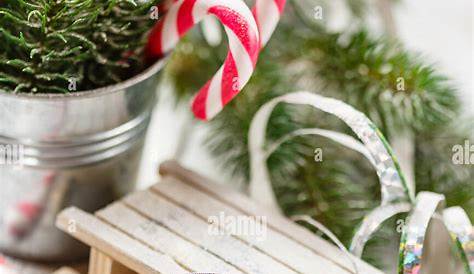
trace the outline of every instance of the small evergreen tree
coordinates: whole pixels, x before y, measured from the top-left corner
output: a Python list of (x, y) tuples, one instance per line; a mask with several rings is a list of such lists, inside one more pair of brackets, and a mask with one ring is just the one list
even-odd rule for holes
[(119, 82), (136, 74), (144, 68), (141, 51), (146, 39), (146, 33), (155, 22), (148, 14), (151, 7), (158, 1), (150, 1), (139, 4), (133, 0), (109, 0), (105, 1), (83, 0), (63, 0), (53, 1), (33, 0), (29, 1), (19, 0), (8, 0), (0, 2), (0, 90), (8, 92), (53, 93), (69, 93), (72, 81), (77, 91), (91, 89)]

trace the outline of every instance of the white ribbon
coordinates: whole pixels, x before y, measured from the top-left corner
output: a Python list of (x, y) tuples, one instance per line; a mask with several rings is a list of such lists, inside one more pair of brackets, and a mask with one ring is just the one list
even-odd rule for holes
[[(388, 143), (374, 124), (362, 113), (350, 106), (340, 101), (304, 91), (287, 94), (273, 99), (261, 107), (255, 115), (251, 123), (248, 137), (250, 158), (250, 182), (249, 191), (252, 198), (273, 209), (278, 211), (278, 205), (274, 195), (266, 162), (268, 158), (280, 145), (296, 136), (307, 135), (317, 135), (325, 137), (359, 152), (367, 158), (376, 169), (382, 192), (381, 204), (367, 215), (353, 237), (350, 249), (356, 256), (360, 257), (366, 243), (385, 220), (397, 214), (412, 210), (407, 226), (404, 228), (401, 246), (402, 259), (399, 264), (401, 273), (409, 273), (415, 268), (419, 269), (423, 242), (419, 239), (424, 239), (429, 221), (442, 206), (444, 202), (444, 195), (427, 192), (422, 192), (415, 198), (415, 190), (408, 187), (398, 164)], [(265, 146), (265, 134), (270, 116), (274, 108), (281, 102), (302, 105), (308, 105), (338, 117), (346, 123), (356, 134), (362, 142), (342, 133), (316, 128), (299, 129), (285, 135), (270, 145)], [(472, 273), (474, 253), (474, 245), (472, 227), (467, 216), (461, 208), (446, 210), (443, 215), (444, 222), (448, 229), (461, 246), (461, 254), (467, 266), (465, 272)], [(334, 241), (335, 236), (329, 231), (305, 217), (299, 219), (310, 223), (320, 229)]]
[[(266, 160), (277, 147), (294, 136), (313, 134), (323, 136), (361, 153), (369, 160), (376, 169), (380, 180), (382, 195), (381, 205), (365, 218), (354, 238), (351, 247), (352, 251), (357, 250), (356, 254), (361, 253), (366, 242), (383, 221), (398, 213), (409, 210), (409, 201), (414, 199), (414, 194), (407, 188), (402, 175), (390, 149), (380, 132), (366, 116), (352, 107), (340, 101), (308, 92), (295, 92), (275, 98), (262, 106), (255, 115), (251, 123), (249, 134), (250, 167), (251, 171), (249, 191), (252, 198), (273, 209), (278, 211), (278, 205), (273, 192), (269, 174), (266, 164)], [(356, 140), (350, 136), (337, 132), (315, 128), (311, 129), (301, 129), (287, 134), (270, 146), (265, 147), (265, 134), (270, 116), (274, 108), (281, 102), (303, 105), (308, 105), (339, 117), (356, 133), (363, 143)], [(392, 205), (392, 203), (402, 203), (397, 206)]]
[(419, 273), (421, 265), (421, 259), (423, 252), (423, 245), (430, 220), (435, 216), (435, 213), (440, 212), (444, 204), (445, 199), (443, 195), (430, 192), (420, 192), (417, 196), (415, 206), (410, 215), (406, 226), (403, 232), (401, 241), (400, 250), (399, 273), (404, 274), (412, 274)]
[(465, 265), (466, 273), (474, 274), (474, 230), (472, 225), (465, 211), (460, 207), (449, 207), (443, 211), (443, 220), (454, 241), (456, 242), (456, 246), (460, 252), (462, 261)]

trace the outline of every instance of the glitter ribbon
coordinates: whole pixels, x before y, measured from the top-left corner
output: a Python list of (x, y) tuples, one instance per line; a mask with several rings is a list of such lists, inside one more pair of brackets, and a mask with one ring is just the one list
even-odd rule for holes
[[(365, 218), (356, 235), (351, 246), (351, 250), (362, 250), (367, 240), (380, 224), (388, 218), (401, 211), (407, 211), (409, 207), (409, 202), (414, 200), (414, 195), (407, 186), (396, 160), (387, 142), (375, 125), (362, 113), (350, 106), (338, 100), (325, 97), (308, 92), (294, 92), (273, 99), (261, 107), (252, 120), (249, 132), (249, 146), (251, 166), (251, 172), (250, 193), (253, 198), (272, 208), (278, 208), (271, 186), (266, 161), (270, 154), (282, 143), (295, 136), (309, 134), (314, 134), (326, 137), (330, 139), (362, 153), (371, 163), (375, 168), (380, 181), (382, 194), (381, 205)], [(338, 117), (346, 123), (358, 136), (362, 143), (347, 135), (331, 131), (319, 129), (301, 129), (286, 135), (268, 148), (265, 145), (265, 134), (269, 118), (275, 106), (282, 102), (303, 105), (308, 105)], [(394, 203), (400, 203), (400, 206), (393, 206)]]
[(466, 273), (470, 274), (474, 273), (474, 231), (471, 223), (465, 211), (460, 207), (451, 207), (443, 210), (443, 220), (455, 243), (460, 255), (461, 259), (465, 265)]
[(402, 234), (400, 246), (399, 274), (418, 274), (421, 268), (421, 259), (423, 252), (423, 246), (429, 222), (436, 212), (440, 212), (440, 209), (443, 205), (445, 199), (443, 195), (430, 192), (420, 192), (417, 196), (415, 206), (408, 218), (407, 224)]
[[(325, 137), (359, 152), (367, 158), (375, 168), (381, 185), (381, 204), (368, 214), (363, 220), (356, 232), (351, 243), (350, 250), (354, 255), (360, 257), (367, 242), (384, 221), (399, 213), (410, 212), (409, 221), (403, 232), (400, 247), (399, 273), (404, 274), (415, 274), (419, 272), (423, 246), (423, 242), (430, 219), (437, 214), (444, 204), (444, 195), (428, 192), (420, 192), (415, 199), (415, 190), (408, 187), (395, 157), (388, 143), (376, 126), (362, 113), (350, 106), (338, 100), (324, 97), (310, 92), (295, 92), (275, 98), (262, 106), (252, 120), (249, 132), (249, 146), (251, 170), (250, 195), (256, 200), (274, 209), (278, 208), (272, 189), (268, 170), (266, 164), (268, 157), (283, 143), (296, 136), (307, 135), (317, 135)], [(274, 108), (281, 102), (300, 105), (308, 105), (338, 117), (346, 123), (356, 134), (362, 142), (358, 141), (350, 136), (333, 131), (315, 128), (298, 129), (285, 135), (275, 142), (267, 146), (265, 142), (265, 134), (270, 116)], [(443, 213), (444, 223), (450, 232), (465, 264), (467, 273), (472, 274), (474, 259), (474, 247), (472, 226), (465, 212), (460, 207), (447, 209)]]

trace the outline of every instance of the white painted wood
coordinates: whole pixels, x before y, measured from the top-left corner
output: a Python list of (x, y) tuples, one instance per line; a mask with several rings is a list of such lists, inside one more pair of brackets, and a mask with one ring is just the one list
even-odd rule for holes
[[(262, 235), (250, 235), (253, 231), (250, 227), (256, 227), (256, 219), (247, 217), (252, 217), (228, 205), (221, 202), (197, 189), (185, 184), (174, 178), (167, 177), (161, 182), (153, 186), (152, 190), (162, 195), (197, 215), (206, 221), (212, 216), (226, 218), (240, 219), (250, 226), (241, 234), (234, 234), (234, 236), (240, 238), (245, 242), (254, 246), (266, 254), (301, 273), (313, 274), (316, 269), (325, 269), (325, 274), (333, 274), (350, 273), (345, 269), (321, 256), (317, 254), (293, 240), (272, 229), (266, 229), (261, 231)], [(219, 223), (222, 230), (225, 231), (226, 223)], [(260, 220), (266, 220), (268, 216), (258, 216), (263, 218)], [(245, 230), (242, 226), (240, 229)], [(267, 225), (259, 222), (261, 224)]]
[[(337, 247), (318, 237), (308, 230), (303, 227), (298, 225), (281, 215), (265, 208), (241, 193), (227, 186), (216, 183), (202, 176), (182, 167), (175, 161), (168, 161), (160, 165), (159, 173), (163, 176), (169, 176), (174, 177), (185, 183), (190, 185), (210, 195), (216, 199), (233, 207), (246, 214), (256, 216), (268, 216), (268, 223), (271, 228), (296, 241), (302, 245), (312, 250), (319, 255), (328, 259), (343, 267), (348, 271), (352, 271), (353, 267), (346, 257)], [(366, 274), (380, 274), (384, 273), (354, 256), (357, 265), (360, 272)]]
[(198, 246), (186, 240), (160, 225), (147, 218), (121, 203), (115, 203), (96, 213), (99, 218), (119, 229), (144, 244), (162, 253), (172, 256), (174, 260), (190, 269), (193, 272), (206, 273), (211, 272), (215, 273), (238, 274), (243, 274), (243, 272), (230, 265), (214, 255), (205, 251)]
[(208, 230), (209, 228), (207, 222), (199, 218), (162, 197), (156, 195), (146, 191), (142, 191), (133, 194), (125, 198), (124, 201), (128, 206), (159, 223), (197, 245), (214, 254), (247, 273), (258, 274), (286, 274), (297, 273), (287, 267), (232, 236), (224, 235), (211, 235)]
[(161, 254), (145, 246), (95, 217), (77, 208), (72, 207), (64, 210), (58, 215), (56, 222), (57, 227), (77, 239), (96, 249), (106, 253), (114, 260), (137, 272), (146, 274), (150, 273), (181, 274), (190, 273), (175, 262), (169, 256)]

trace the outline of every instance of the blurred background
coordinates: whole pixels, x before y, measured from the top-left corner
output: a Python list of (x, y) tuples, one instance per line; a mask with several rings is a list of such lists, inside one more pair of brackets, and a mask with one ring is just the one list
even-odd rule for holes
[[(399, 38), (407, 48), (422, 53), (430, 62), (435, 63), (438, 70), (452, 79), (462, 99), (463, 111), (467, 114), (474, 115), (473, 58), (473, 2), (468, 0), (453, 0), (448, 3), (444, 1), (416, 0), (418, 1), (396, 1), (392, 8), (394, 20)], [(156, 170), (157, 165), (163, 161), (178, 156), (184, 164), (213, 178), (229, 178), (228, 174), (217, 168), (208, 151), (202, 144), (208, 130), (206, 124), (198, 122), (190, 131), (190, 109), (185, 105), (177, 108), (168, 102), (173, 101), (173, 88), (166, 84), (159, 87), (160, 100), (155, 110), (151, 126), (149, 131), (138, 182), (140, 187), (145, 187), (157, 181), (158, 176)], [(332, 7), (329, 27), (336, 31), (340, 31), (350, 24), (346, 1), (342, 0), (329, 1)], [(367, 16), (370, 28), (375, 35), (383, 33), (384, 20), (380, 15), (380, 11), (377, 7), (377, 0), (368, 1)], [(181, 141), (187, 144), (185, 148), (179, 147)], [(311, 1), (307, 1), (309, 8)]]

